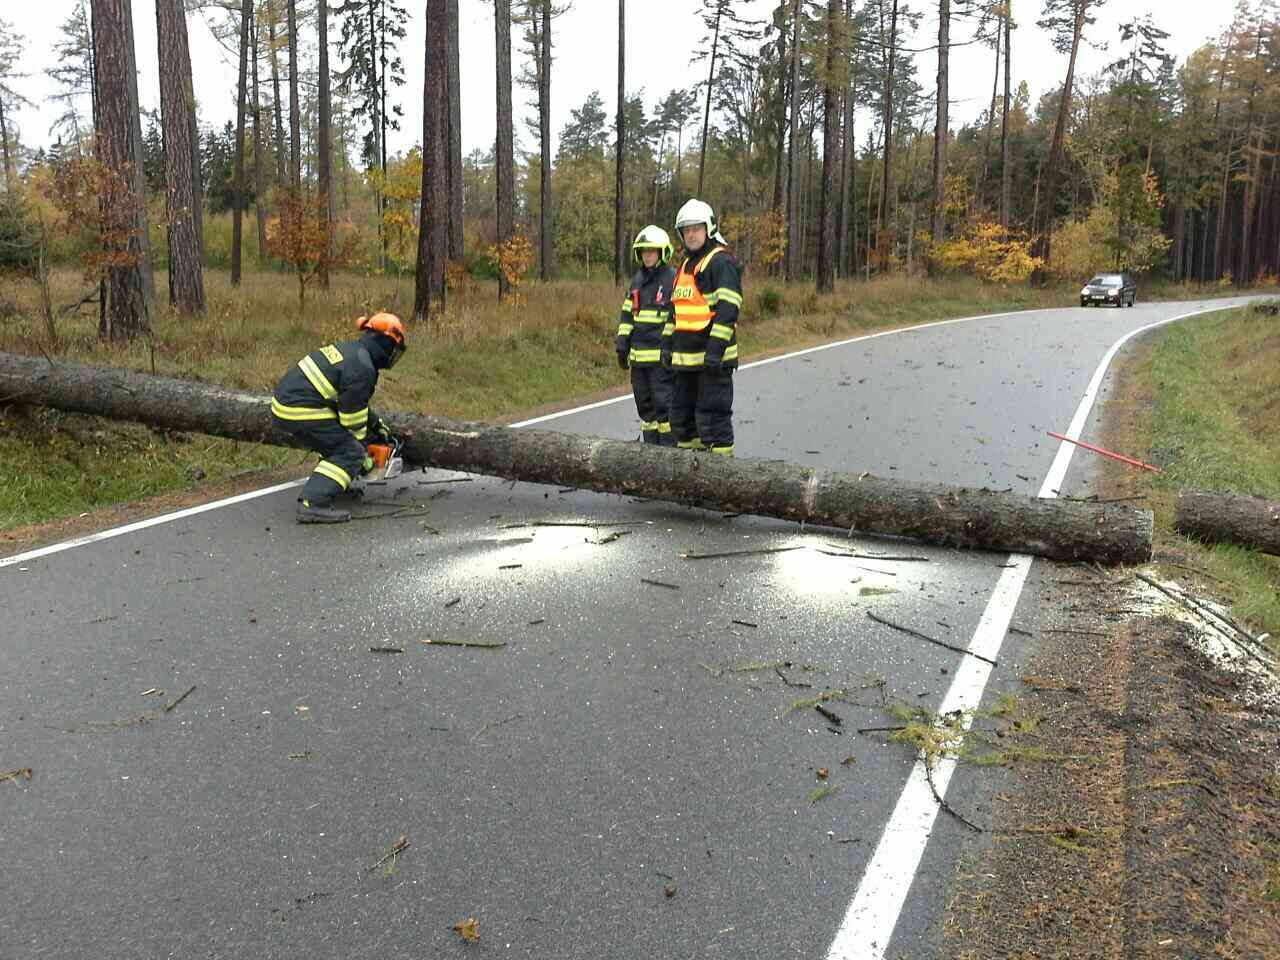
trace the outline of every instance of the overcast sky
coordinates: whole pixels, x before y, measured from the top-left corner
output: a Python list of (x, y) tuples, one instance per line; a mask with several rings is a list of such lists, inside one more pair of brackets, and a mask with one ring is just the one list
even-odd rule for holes
[[(642, 90), (648, 108), (675, 85), (694, 86), (706, 67), (691, 63), (691, 42), (703, 35), (696, 0), (632, 0), (628, 3), (627, 88), (630, 94)], [(557, 134), (571, 111), (597, 88), (611, 114), (616, 100), (616, 4), (611, 0), (574, 0), (572, 8), (553, 27), (556, 60), (552, 74), (553, 134)], [(1166, 46), (1181, 61), (1194, 49), (1219, 37), (1230, 21), (1232, 5), (1225, 0), (1109, 0), (1098, 13), (1098, 22), (1088, 33), (1096, 41), (1111, 40), (1111, 50), (1083, 49), (1077, 75), (1097, 71), (1114, 56), (1118, 45), (1118, 24), (1148, 13), (1171, 35)], [(50, 64), (52, 45), (60, 38), (58, 27), (80, 0), (43, 0), (39, 3), (2, 0), (2, 15), (26, 38), (25, 77), (14, 84), (35, 106), (20, 109), (17, 119), (25, 145), (48, 144), (48, 128), (56, 112), (44, 101), (54, 87), (42, 71)], [(463, 152), (492, 147), (495, 129), (494, 28), (491, 0), (460, 0)], [(202, 124), (220, 125), (235, 117), (236, 61), (213, 38), (203, 15), (188, 16), (195, 88)], [(1034, 100), (1063, 80), (1067, 58), (1054, 52), (1045, 33), (1035, 26), (1042, 0), (1012, 0), (1015, 20), (1012, 60), (1014, 84), (1026, 80)], [(950, 86), (953, 128), (979, 115), (991, 97), (993, 56), (990, 48), (976, 45), (953, 49)], [(402, 151), (420, 140), (424, 0), (408, 0), (411, 18), (403, 50), (407, 82), (398, 95), (405, 114), (402, 132), (389, 136), (391, 150)], [(152, 0), (133, 0), (140, 92), (143, 109), (158, 108), (155, 14)], [(937, 13), (926, 15), (907, 46), (928, 47), (936, 40)], [(917, 54), (918, 82), (928, 89), (934, 81), (937, 55), (931, 51)], [(737, 5), (742, 16), (765, 18), (778, 0), (743, 0)], [(523, 138), (522, 116), (530, 113), (528, 91), (515, 89), (517, 136)], [(513, 72), (517, 74), (525, 60), (517, 29), (513, 31)], [(955, 21), (952, 30), (953, 44), (970, 38), (970, 21)], [(926, 10), (937, 6), (916, 1), (910, 6)], [(304, 39), (313, 47), (314, 27)]]

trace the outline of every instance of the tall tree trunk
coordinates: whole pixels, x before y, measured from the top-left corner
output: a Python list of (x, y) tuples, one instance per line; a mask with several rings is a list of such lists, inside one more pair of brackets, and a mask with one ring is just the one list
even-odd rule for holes
[(3, 98), (0, 96), (0, 151), (2, 151), (3, 175), (4, 188), (7, 194), (11, 188), (12, 163), (10, 151), (7, 121), (4, 109)]
[(823, 104), (823, 128), (824, 142), (822, 158), (821, 189), (819, 201), (820, 218), (816, 284), (817, 292), (829, 292), (834, 289), (835, 261), (835, 218), (830, 199), (834, 194), (837, 149), (839, 101), (835, 85), (835, 75), (839, 45), (840, 0), (828, 0), (826, 40), (827, 44)]
[(423, 105), (423, 167), (413, 319), (424, 322), (429, 319), (434, 300), (443, 309), (445, 294), (445, 263), (448, 239), (447, 151), (448, 129), (448, 57), (447, 0), (427, 0), (425, 13), (426, 27)]
[(708, 140), (710, 107), (715, 74), (720, 26), (723, 14), (723, 7), (722, 3), (717, 3), (715, 16), (704, 112), (704, 122), (702, 131), (697, 195), (701, 197), (703, 193), (707, 144)]
[(185, 13), (182, 0), (157, 0), (158, 59), (166, 175), (166, 211), (168, 226), (170, 303), (182, 313), (192, 314), (204, 311), (205, 301), (199, 240), (195, 215), (200, 203), (199, 180), (193, 181), (192, 155), (197, 147), (191, 142), (192, 120), (195, 106)]
[(788, 168), (786, 189), (787, 211), (787, 240), (784, 258), (784, 277), (787, 282), (792, 282), (797, 275), (800, 265), (801, 252), (800, 213), (800, 190), (798, 182), (798, 161), (797, 144), (800, 122), (799, 112), (800, 92), (799, 73), (800, 51), (799, 39), (801, 0), (794, 0), (792, 14), (792, 33), (788, 151)]
[(449, 46), (447, 76), (449, 88), (448, 136), (449, 208), (448, 238), (449, 258), (460, 263), (465, 255), (464, 214), (464, 190), (461, 125), (461, 100), (459, 30), (459, 0), (448, 0), (448, 36)]
[(1001, 64), (1001, 34), (997, 31), (996, 40), (991, 97), (985, 127), (981, 171), (979, 176), (975, 178), (974, 196), (979, 206), (985, 206), (984, 202), (990, 167), (990, 156), (993, 133), (994, 119)]
[[(332, 179), (332, 114), (331, 83), (328, 41), (328, 23), (329, 13), (327, 0), (320, 0), (318, 7), (318, 139), (317, 188), (322, 200), (321, 211), (324, 221), (324, 229), (327, 240), (327, 254), (331, 255), (334, 249), (333, 225), (335, 218), (335, 203)], [(318, 273), (321, 289), (329, 289), (330, 283), (329, 265), (326, 257)]]
[(539, 229), (540, 275), (542, 280), (549, 281), (553, 273), (551, 177), (551, 85), (550, 81), (551, 61), (551, 22), (552, 0), (542, 0), (541, 19), (541, 50), (539, 58), (540, 68), (538, 78), (538, 99), (540, 138), (540, 178), (539, 201), (540, 218)]
[[(514, 168), (511, 65), (511, 17), (510, 0), (495, 0), (496, 89), (497, 93), (497, 124), (495, 149), (496, 177), (496, 212), (497, 242), (500, 248), (511, 239), (514, 231)], [(505, 272), (499, 269), (499, 299), (506, 300), (510, 293), (510, 285)]]
[(933, 191), (931, 221), (931, 239), (934, 244), (939, 244), (944, 240), (948, 125), (948, 80), (950, 0), (939, 0), (939, 25), (938, 36), (935, 127), (933, 158)]
[(300, 109), (298, 79), (298, 54), (296, 0), (287, 0), (287, 11), (289, 38), (288, 42), (289, 46), (290, 156), (290, 183), (295, 196), (301, 198), (301, 158)]
[(776, 149), (773, 192), (770, 209), (780, 218), (785, 218), (787, 209), (786, 194), (786, 167), (787, 113), (789, 88), (787, 62), (787, 29), (789, 25), (784, 21), (779, 27), (778, 50), (778, 75), (779, 81), (778, 94), (774, 101), (774, 123), (776, 135)]
[(856, 166), (855, 114), (855, 72), (856, 64), (852, 32), (852, 0), (844, 0), (844, 27), (847, 32), (845, 39), (848, 45), (844, 51), (848, 75), (843, 94), (843, 116), (841, 142), (841, 160), (837, 252), (837, 268), (840, 276), (849, 277), (853, 272), (851, 249), (856, 232), (853, 199), (855, 195), (853, 182)]
[(618, 47), (617, 62), (618, 84), (618, 101), (616, 121), (615, 205), (614, 246), (615, 252), (614, 279), (615, 285), (621, 285), (624, 278), (626, 251), (624, 217), (624, 177), (626, 144), (625, 129), (625, 0), (618, 0)]
[(1227, 261), (1226, 254), (1230, 195), (1229, 190), (1232, 161), (1232, 151), (1234, 147), (1234, 129), (1230, 129), (1228, 133), (1226, 149), (1224, 154), (1220, 193), (1217, 205), (1213, 256), (1214, 264), (1212, 279), (1217, 281), (1223, 277), (1224, 265)]
[[(1047, 265), (1051, 259), (1051, 235), (1055, 213), (1058, 175), (1062, 159), (1066, 126), (1069, 119), (1075, 69), (1080, 41), (1088, 8), (1088, 0), (1079, 0), (1073, 27), (1073, 36), (1066, 79), (1064, 85), (1046, 169), (1043, 176), (1043, 203), (1039, 203), (1037, 234), (1032, 254), (1043, 258)], [(1037, 270), (1032, 277), (1034, 283), (1043, 283), (1043, 270)]]
[(1001, 126), (1001, 182), (1000, 225), (1007, 234), (1009, 228), (1012, 180), (1008, 122), (1011, 105), (1010, 57), (1011, 29), (1011, 10), (1012, 0), (1004, 0), (1004, 91)]
[(252, 0), (242, 0), (241, 13), (240, 50), (237, 95), (237, 120), (234, 150), (233, 179), (233, 221), (231, 263), (231, 284), (238, 287), (241, 279), (242, 253), (243, 210), (245, 205), (245, 185), (244, 170), (247, 70), (249, 30), (252, 14)]
[(274, 136), (277, 186), (286, 184), (286, 153), (284, 132), (282, 99), (278, 58), (277, 35), (278, 16), (276, 12), (276, 4), (280, 0), (267, 0), (268, 36), (273, 90)]
[(106, 247), (113, 263), (107, 269), (108, 307), (100, 337), (111, 340), (129, 340), (150, 329), (152, 304), (147, 215), (142, 167), (139, 161), (141, 137), (130, 0), (92, 0), (92, 39), (97, 66), (100, 117), (99, 130), (99, 158), (118, 178), (118, 189), (113, 192), (107, 211)]
[(883, 124), (884, 130), (882, 186), (880, 202), (879, 220), (887, 249), (884, 253), (885, 263), (892, 252), (894, 243), (893, 208), (896, 193), (893, 166), (893, 131), (894, 127), (893, 104), (893, 90), (896, 55), (898, 0), (892, 0), (891, 17), (885, 58), (883, 104), (884, 108)]
[(252, 91), (251, 112), (254, 152), (255, 212), (256, 216), (258, 260), (260, 264), (265, 262), (267, 257), (266, 234), (266, 193), (264, 155), (264, 145), (261, 124), (261, 109), (259, 71), (259, 36), (256, 9), (250, 35)]

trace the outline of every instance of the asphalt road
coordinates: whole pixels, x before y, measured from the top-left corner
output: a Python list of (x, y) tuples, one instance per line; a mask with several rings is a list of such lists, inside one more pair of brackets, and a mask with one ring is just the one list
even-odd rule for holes
[[(937, 708), (962, 657), (868, 620), (866, 611), (966, 646), (1008, 557), (923, 548), (619, 498), (433, 472), (411, 474), (380, 492), (368, 515), (413, 505), (415, 512), (332, 528), (295, 526), (292, 489), (0, 569), (0, 771), (31, 766), (31, 783), (0, 782), (0, 957), (195, 958), (516, 956), (546, 958), (825, 957), (914, 762), (907, 749), (852, 730), (889, 723), (886, 701)], [(745, 369), (737, 377), (738, 452), (888, 476), (1037, 492), (1059, 447), (1043, 431), (1065, 430), (1103, 354), (1125, 332), (1204, 304), (1141, 304), (1132, 310), (1064, 309), (999, 316), (871, 338)], [(866, 953), (931, 957), (956, 860), (974, 842), (958, 822), (939, 818), (891, 941)], [(629, 400), (562, 417), (543, 426), (623, 438), (636, 433)], [(829, 688), (849, 691), (838, 728), (795, 701)], [(1011, 681), (1032, 640), (1009, 635), (988, 695)], [(948, 799), (980, 813), (990, 786), (962, 769)], [(1034, 570), (1014, 621), (1033, 626), (1039, 618)], [(832, 556), (830, 547), (928, 558), (917, 563)], [(693, 561), (680, 555), (781, 546), (800, 550)], [(477, 917), (481, 941), (464, 944), (452, 924)], [(1067, 484), (1081, 490), (1089, 466), (1077, 457)], [(402, 835), (410, 844), (388, 863), (373, 867)], [(486, 648), (423, 644), (428, 639), (506, 645)], [(837, 792), (815, 799), (823, 766)]]

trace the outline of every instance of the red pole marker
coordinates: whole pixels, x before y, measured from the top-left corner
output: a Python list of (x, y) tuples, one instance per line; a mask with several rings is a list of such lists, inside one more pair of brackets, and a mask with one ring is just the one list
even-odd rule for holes
[(1074, 444), (1101, 455), (1144, 469), (1160, 474), (1162, 470), (1155, 466), (1144, 462), (1088, 443), (1080, 440), (1074, 440), (1061, 434), (1050, 431), (1045, 431), (1050, 437)]

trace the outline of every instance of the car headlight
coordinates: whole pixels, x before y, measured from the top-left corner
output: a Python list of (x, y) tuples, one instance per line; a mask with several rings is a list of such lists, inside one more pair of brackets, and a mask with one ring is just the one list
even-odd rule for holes
[(1087, 287), (1085, 287), (1081, 289), (1080, 294), (1082, 296), (1087, 296), (1089, 292)]

